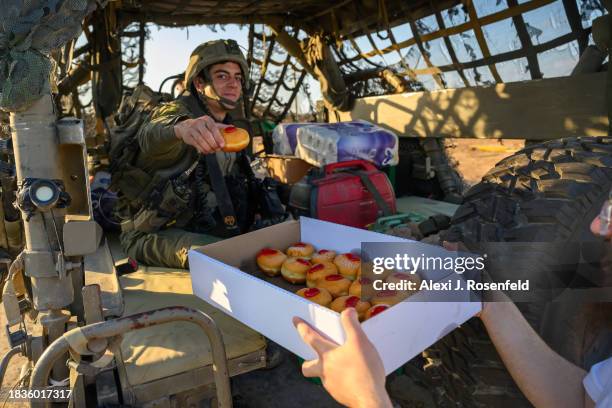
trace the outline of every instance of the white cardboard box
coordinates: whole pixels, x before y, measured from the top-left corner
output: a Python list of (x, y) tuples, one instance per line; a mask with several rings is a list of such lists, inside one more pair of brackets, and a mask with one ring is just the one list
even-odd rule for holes
[[(318, 249), (331, 249), (339, 252), (360, 252), (361, 242), (411, 242), (400, 238), (303, 217), (298, 221), (291, 221), (215, 243), (189, 252), (189, 260), (194, 294), (308, 361), (316, 357), (315, 352), (301, 340), (292, 323), (293, 316), (300, 317), (339, 343), (344, 343), (344, 334), (338, 313), (302, 298), (265, 280), (245, 272), (255, 270), (255, 258), (258, 251), (265, 247), (284, 249), (295, 242), (301, 241), (311, 243)], [(381, 355), (386, 373), (390, 373), (474, 315), (480, 310), (480, 303), (466, 301), (444, 302), (430, 302), (422, 301), (424, 293), (417, 294), (363, 323), (364, 330)]]

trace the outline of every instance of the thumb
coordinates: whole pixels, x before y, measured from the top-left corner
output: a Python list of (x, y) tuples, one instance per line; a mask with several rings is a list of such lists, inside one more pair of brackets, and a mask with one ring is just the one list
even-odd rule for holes
[(231, 128), (235, 128), (235, 126), (233, 125), (225, 124), (217, 122), (215, 122), (215, 126), (219, 129)]
[(302, 372), (305, 377), (320, 377), (322, 373), (321, 365), (319, 359), (315, 359), (317, 360), (313, 360), (305, 361), (302, 365)]
[(360, 324), (356, 310), (353, 308), (346, 308), (341, 314), (341, 322), (345, 332), (347, 341), (360, 338), (367, 337)]

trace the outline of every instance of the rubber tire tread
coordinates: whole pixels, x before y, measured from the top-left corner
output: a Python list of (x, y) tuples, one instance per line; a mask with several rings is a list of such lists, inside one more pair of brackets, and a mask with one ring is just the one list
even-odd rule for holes
[[(463, 241), (470, 250), (481, 242), (567, 242), (583, 234), (606, 198), (612, 186), (612, 137), (581, 137), (562, 139), (528, 146), (513, 155), (502, 160), (483, 177), (482, 181), (466, 193), (464, 202), (454, 215), (451, 228), (445, 239)], [(434, 388), (434, 397), (439, 407), (532, 407), (522, 394), (505, 368), (480, 319), (473, 318), (422, 353), (426, 361), (424, 369)], [(522, 304), (521, 310), (536, 332), (541, 325), (544, 314), (541, 304)], [(537, 268), (551, 267), (557, 260), (541, 253), (541, 259), (533, 262)], [(544, 337), (553, 349), (563, 349), (563, 339), (556, 339), (556, 345)], [(564, 278), (571, 282), (571, 271)]]

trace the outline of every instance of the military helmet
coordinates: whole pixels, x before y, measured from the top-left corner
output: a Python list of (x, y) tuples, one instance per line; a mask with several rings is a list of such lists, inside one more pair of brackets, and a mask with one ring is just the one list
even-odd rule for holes
[(192, 53), (190, 57), (189, 64), (185, 73), (185, 85), (188, 90), (192, 81), (202, 70), (214, 64), (226, 62), (228, 61), (237, 63), (240, 67), (244, 78), (248, 77), (248, 67), (247, 62), (239, 47), (238, 43), (233, 40), (214, 40), (199, 45)]

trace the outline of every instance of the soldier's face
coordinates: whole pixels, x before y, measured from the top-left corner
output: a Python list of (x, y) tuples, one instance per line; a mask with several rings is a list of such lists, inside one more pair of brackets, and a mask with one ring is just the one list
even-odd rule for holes
[(241, 95), (243, 78), (240, 67), (237, 63), (231, 62), (226, 62), (224, 63), (212, 65), (209, 72), (214, 89), (218, 95), (226, 99), (236, 102), (238, 101)]

